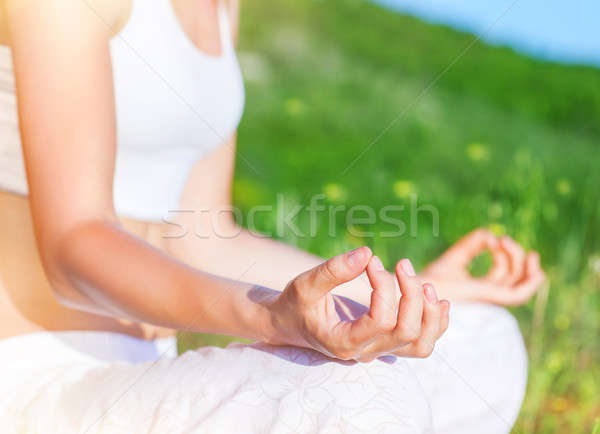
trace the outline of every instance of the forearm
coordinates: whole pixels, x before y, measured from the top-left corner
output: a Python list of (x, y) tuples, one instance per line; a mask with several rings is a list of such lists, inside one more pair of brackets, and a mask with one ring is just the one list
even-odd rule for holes
[(79, 227), (64, 238), (57, 250), (51, 279), (58, 293), (78, 308), (118, 317), (183, 330), (234, 335), (254, 339), (263, 339), (263, 328), (266, 312), (259, 299), (266, 290), (237, 280), (249, 281), (252, 264), (229, 279), (215, 276), (184, 264), (121, 229), (116, 223), (94, 222)]
[[(193, 234), (187, 235), (188, 239), (180, 240), (176, 244), (186, 246), (180, 249), (182, 258), (191, 265), (215, 274), (231, 278), (248, 269), (245, 279), (267, 287), (282, 290), (289, 281), (301, 273), (322, 263), (324, 259), (295, 247), (246, 230), (241, 228), (231, 228), (227, 233), (236, 235), (230, 237), (208, 236), (200, 239)], [(365, 274), (336, 288), (332, 292), (337, 295), (342, 295), (364, 305), (369, 306), (371, 289)]]

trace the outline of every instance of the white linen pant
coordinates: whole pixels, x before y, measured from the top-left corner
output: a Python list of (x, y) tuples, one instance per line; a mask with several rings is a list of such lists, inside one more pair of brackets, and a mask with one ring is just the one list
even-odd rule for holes
[(289, 347), (233, 344), (225, 349), (207, 347), (175, 357), (175, 340), (145, 341), (110, 332), (42, 332), (0, 340), (0, 429), (2, 433), (289, 433), (336, 432), (401, 433), (507, 433), (518, 415), (526, 386), (527, 360), (522, 338), (514, 318), (504, 309), (486, 305), (453, 305), (449, 329), (439, 342), (433, 355), (427, 359), (382, 358), (369, 363), (337, 362), (313, 351)]

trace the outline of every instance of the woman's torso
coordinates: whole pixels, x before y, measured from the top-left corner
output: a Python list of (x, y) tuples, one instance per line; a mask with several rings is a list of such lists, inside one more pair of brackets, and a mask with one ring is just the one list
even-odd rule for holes
[[(237, 126), (243, 105), (243, 89), (224, 8), (197, 10), (192, 6), (207, 3), (184, 0), (135, 0), (118, 2), (103, 12), (117, 31), (110, 44), (115, 84), (115, 97), (118, 134), (114, 194), (116, 208), (124, 228), (160, 248), (167, 250), (162, 234), (169, 232), (162, 220), (171, 210), (179, 208), (179, 196), (194, 165), (202, 165), (202, 157), (215, 149), (229, 138)], [(41, 330), (110, 330), (148, 338), (171, 334), (169, 330), (91, 314), (63, 307), (55, 298), (44, 274), (36, 248), (21, 158), (11, 65), (0, 57), (0, 338)], [(205, 12), (203, 21), (212, 16), (216, 21), (214, 26), (194, 27), (194, 18)], [(0, 42), (6, 42), (6, 20), (0, 14)], [(0, 47), (4, 55), (10, 55), (9, 47)]]

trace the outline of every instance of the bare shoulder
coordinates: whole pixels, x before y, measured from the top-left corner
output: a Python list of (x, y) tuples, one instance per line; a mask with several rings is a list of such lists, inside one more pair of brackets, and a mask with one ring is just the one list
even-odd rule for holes
[(11, 17), (28, 8), (34, 8), (38, 4), (46, 8), (56, 5), (56, 19), (60, 20), (62, 16), (66, 15), (77, 10), (85, 9), (105, 26), (110, 29), (110, 33), (114, 36), (123, 28), (128, 21), (132, 6), (132, 0), (0, 0), (0, 45), (10, 45), (9, 30)]

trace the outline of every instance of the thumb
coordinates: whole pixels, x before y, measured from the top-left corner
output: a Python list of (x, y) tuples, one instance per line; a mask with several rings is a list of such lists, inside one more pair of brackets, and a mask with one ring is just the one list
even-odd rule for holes
[(444, 255), (448, 255), (456, 263), (461, 266), (467, 266), (474, 258), (485, 250), (492, 250), (497, 244), (497, 239), (492, 232), (482, 228), (480, 228), (471, 232), (463, 237), (447, 250)]
[(368, 247), (364, 246), (359, 248), (332, 258), (299, 276), (299, 282), (306, 301), (314, 301), (324, 296), (334, 288), (344, 283), (354, 279), (364, 272), (372, 255), (371, 251)]

